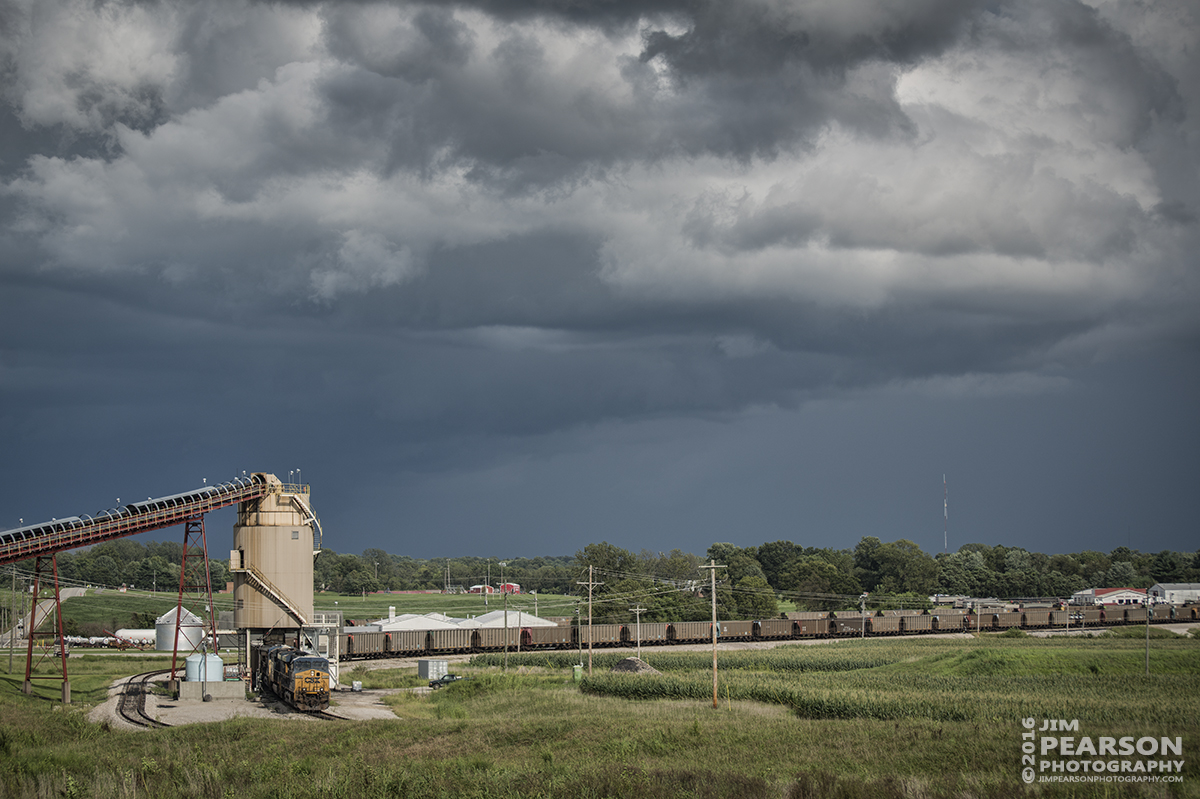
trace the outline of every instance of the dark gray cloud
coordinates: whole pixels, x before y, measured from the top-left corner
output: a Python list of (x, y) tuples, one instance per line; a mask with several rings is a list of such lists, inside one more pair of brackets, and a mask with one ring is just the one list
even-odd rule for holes
[(700, 551), (715, 539), (756, 543), (785, 536), (849, 547), (862, 535), (915, 538), (940, 527), (940, 473), (960, 474), (984, 539), (1044, 548), (1051, 528), (1068, 541), (1114, 547), (1150, 496), (1162, 547), (1185, 544), (1194, 502), (1167, 488), (1195, 478), (1200, 224), (1198, 13), (1189, 3), (737, 2), (155, 3), (7, 0), (0, 14), (0, 445), (11, 455), (0, 505), (46, 518), (80, 510), (47, 486), (66, 468), (100, 500), (125, 489), (166, 494), (245, 469), (303, 469), (348, 551), (392, 535), (391, 549), (429, 555), (451, 529), (465, 552), (503, 532), (515, 550), (569, 552), (601, 537)]

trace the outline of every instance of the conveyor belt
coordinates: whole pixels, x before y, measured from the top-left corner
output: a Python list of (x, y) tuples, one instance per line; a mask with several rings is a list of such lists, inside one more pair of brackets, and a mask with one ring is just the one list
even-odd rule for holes
[(180, 524), (214, 510), (265, 496), (271, 489), (265, 474), (256, 473), (216, 486), (206, 486), (197, 490), (127, 505), (99, 512), (94, 516), (75, 516), (0, 532), (0, 565), (98, 543)]

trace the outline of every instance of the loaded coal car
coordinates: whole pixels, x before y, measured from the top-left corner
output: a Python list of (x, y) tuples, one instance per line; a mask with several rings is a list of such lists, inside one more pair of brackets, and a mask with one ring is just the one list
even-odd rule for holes
[(596, 624), (572, 627), (572, 644), (578, 646), (587, 645), (590, 637), (590, 644), (595, 647), (613, 647), (622, 645), (624, 636), (624, 625), (618, 624)]
[(821, 617), (823, 618), (799, 618), (794, 620), (793, 635), (798, 638), (825, 637), (836, 633), (836, 619)]
[(935, 631), (935, 620), (940, 628), (940, 617), (933, 615), (914, 615), (901, 617), (901, 630), (905, 633), (930, 633)]
[(662, 622), (643, 622), (639, 624), (629, 624), (624, 626), (624, 636), (623, 643), (627, 645), (636, 645), (640, 640), (640, 644), (664, 644), (668, 642), (668, 623)]
[(566, 626), (555, 626), (553, 627), (532, 627), (522, 628), (521, 635), (521, 647), (525, 649), (540, 649), (551, 648), (564, 649), (570, 647), (572, 643), (571, 628)]
[(968, 629), (973, 620), (971, 615), (953, 613), (947, 614), (939, 611), (937, 615), (910, 618), (917, 619), (929, 619), (929, 627), (924, 631), (949, 632), (961, 632)]
[(793, 635), (794, 622), (790, 619), (765, 619), (754, 622), (754, 637), (759, 640), (790, 639)]
[(869, 631), (875, 635), (895, 635), (899, 634), (903, 631), (902, 624), (902, 620), (909, 617), (897, 616), (876, 616), (869, 619)]
[(330, 682), (329, 663), (326, 658), (286, 645), (278, 645), (261, 649), (259, 655), (259, 666), (256, 683), (260, 690), (269, 690), (288, 705), (298, 710), (308, 712), (319, 712), (328, 708), (330, 697)]
[(712, 623), (705, 621), (690, 621), (688, 622), (675, 622), (670, 624), (668, 630), (668, 643), (676, 644), (687, 643), (703, 643), (712, 641)]
[(752, 639), (755, 623), (752, 621), (735, 621), (720, 621), (718, 627), (718, 636), (721, 641), (748, 641)]
[(340, 651), (348, 657), (361, 658), (379, 658), (392, 656), (391, 641), (391, 635), (377, 631), (360, 631), (356, 631), (342, 634), (342, 645)]

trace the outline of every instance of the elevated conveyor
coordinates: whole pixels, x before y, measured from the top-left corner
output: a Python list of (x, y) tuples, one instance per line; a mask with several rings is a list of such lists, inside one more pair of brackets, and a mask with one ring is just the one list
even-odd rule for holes
[(280, 487), (276, 481), (273, 487), (265, 474), (256, 473), (220, 485), (203, 487), (194, 491), (134, 503), (88, 515), (59, 519), (0, 532), (0, 565), (42, 556), (181, 524), (201, 517), (207, 512), (263, 497)]

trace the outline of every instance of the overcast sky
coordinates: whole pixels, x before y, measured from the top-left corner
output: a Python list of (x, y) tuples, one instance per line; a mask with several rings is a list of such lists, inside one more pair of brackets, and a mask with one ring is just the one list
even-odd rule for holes
[[(464, 0), (460, 2), (0, 1), (0, 529), (183, 491), (249, 471), (302, 472), (332, 549), (358, 553), (370, 546), (417, 557), (570, 555), (590, 542), (701, 553), (714, 541), (853, 547), (863, 535), (912, 540), (932, 554), (944, 547), (943, 474), (949, 491), (949, 549), (972, 541), (1054, 551), (1197, 549), (1200, 494), (1200, 6), (1191, 0), (976, 2), (961, 0)], [(232, 515), (209, 519), (216, 554), (231, 541)]]

